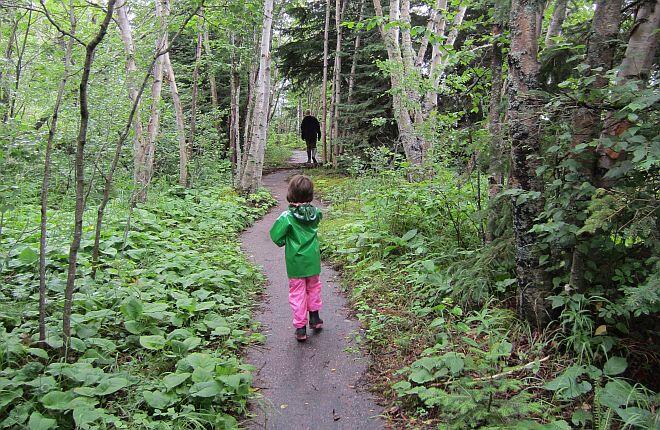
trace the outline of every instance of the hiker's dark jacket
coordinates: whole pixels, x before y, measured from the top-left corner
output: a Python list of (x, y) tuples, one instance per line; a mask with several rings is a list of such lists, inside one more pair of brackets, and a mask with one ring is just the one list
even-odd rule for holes
[(310, 145), (315, 146), (318, 139), (321, 139), (321, 127), (318, 119), (313, 116), (305, 116), (301, 123), (301, 138), (306, 141)]

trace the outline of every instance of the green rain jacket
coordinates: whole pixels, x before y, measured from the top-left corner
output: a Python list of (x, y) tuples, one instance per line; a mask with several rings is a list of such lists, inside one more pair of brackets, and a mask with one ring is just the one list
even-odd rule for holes
[(288, 210), (281, 214), (270, 229), (270, 237), (277, 246), (281, 247), (285, 245), (285, 255), (287, 274), (288, 278), (302, 278), (320, 274), (320, 252), (317, 232), (319, 223), (322, 218), (321, 210), (310, 204), (305, 204), (300, 206), (290, 205)]

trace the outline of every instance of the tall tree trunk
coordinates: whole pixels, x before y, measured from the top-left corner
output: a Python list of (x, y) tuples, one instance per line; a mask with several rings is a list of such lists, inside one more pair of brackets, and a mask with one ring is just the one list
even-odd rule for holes
[[(70, 72), (74, 38), (69, 38), (66, 43), (64, 59), (64, 69), (62, 78), (59, 85), (50, 125), (45, 152), (44, 171), (41, 192), (41, 211), (40, 234), (39, 275), (39, 339), (40, 343), (45, 343), (46, 339), (46, 263), (47, 243), (48, 199), (51, 168), (51, 159), (53, 142), (57, 129), (59, 113)], [(69, 11), (70, 33), (75, 35), (76, 29), (76, 20), (72, 1), (69, 5)]]
[(175, 114), (175, 120), (177, 128), (177, 133), (179, 144), (179, 185), (187, 188), (188, 182), (188, 166), (189, 148), (186, 139), (184, 115), (173, 68), (168, 53), (163, 56), (164, 64), (164, 69), (170, 88)]
[[(428, 117), (433, 110), (437, 107), (437, 89), (443, 74), (443, 70), (446, 65), (447, 56), (442, 54), (440, 49), (436, 46), (432, 59), (429, 74), (432, 84), (432, 88), (426, 95), (423, 106), (423, 111), (424, 117)], [(457, 39), (460, 26), (461, 26), (468, 6), (461, 5), (455, 15), (450, 32), (448, 34), (444, 46), (453, 48)]]
[[(590, 69), (587, 73), (594, 74), (595, 79), (591, 85), (594, 90), (605, 88), (608, 83), (605, 73), (612, 68), (612, 63), (617, 44), (623, 0), (597, 0), (591, 27), (591, 32), (588, 45), (586, 62)], [(602, 125), (600, 121), (601, 112), (592, 108), (580, 107), (573, 112), (572, 117), (573, 138), (571, 143), (573, 147), (593, 140), (598, 138)], [(578, 238), (573, 250), (569, 284), (578, 291), (583, 291), (584, 285), (585, 262), (587, 258), (584, 238)], [(588, 150), (576, 156), (578, 163), (578, 171), (581, 180), (593, 183), (596, 171), (597, 155), (595, 151)], [(573, 200), (571, 207), (575, 208), (578, 202)], [(571, 216), (573, 222), (578, 222), (575, 216)]]
[(210, 88), (211, 103), (213, 108), (213, 120), (217, 133), (218, 140), (222, 134), (221, 123), (217, 117), (219, 116), (218, 109), (219, 104), (218, 99), (216, 78), (213, 66), (213, 55), (211, 47), (208, 29), (205, 21), (204, 26), (204, 32), (203, 36), (204, 40), (204, 47), (205, 53), (208, 63), (208, 76)]
[(338, 138), (339, 132), (338, 122), (339, 116), (339, 108), (341, 101), (341, 74), (342, 60), (341, 56), (342, 42), (342, 37), (343, 33), (341, 24), (348, 1), (344, 0), (343, 5), (341, 0), (335, 0), (335, 18), (336, 44), (333, 73), (333, 94), (331, 106), (331, 142), (330, 146), (332, 163), (335, 168), (337, 167), (337, 158), (339, 154)]
[[(128, 15), (128, 0), (124, 0), (122, 5), (116, 9), (117, 15), (117, 20), (120, 31), (120, 35), (123, 42), (126, 55), (126, 61), (125, 68), (129, 99), (133, 103), (137, 98), (138, 89), (136, 85), (134, 75), (137, 71), (137, 66), (135, 60), (135, 48), (130, 21)], [(140, 117), (139, 105), (135, 116), (133, 141), (134, 153), (136, 154), (140, 151), (142, 144), (142, 123)]]
[[(168, 50), (163, 56), (163, 68), (168, 81), (172, 98), (175, 114), (175, 120), (177, 128), (177, 132), (179, 143), (179, 186), (188, 187), (188, 169), (189, 147), (186, 140), (185, 123), (183, 109), (179, 94), (174, 70), (172, 66)], [(162, 7), (160, 10), (163, 20), (166, 23), (164, 40), (166, 49), (169, 49), (167, 26), (168, 18), (170, 14), (170, 0), (162, 0)]]
[[(400, 45), (398, 39), (398, 31), (393, 27), (386, 28), (381, 22), (379, 29), (387, 51), (389, 61), (395, 65), (394, 69), (390, 73), (390, 77), (391, 87), (395, 90), (392, 96), (393, 100), (393, 106), (399, 135), (407, 160), (413, 165), (421, 165), (423, 160), (425, 147), (424, 143), (416, 134), (413, 122), (407, 107), (400, 93), (397, 89), (402, 89), (401, 85), (403, 77), (403, 60)], [(374, 8), (377, 16), (383, 23), (384, 17), (382, 6), (380, 0), (373, 0)], [(398, 1), (392, 1), (390, 4), (390, 17), (398, 18), (399, 14), (398, 5)]]
[(263, 23), (260, 48), (259, 72), (255, 92), (255, 105), (253, 114), (250, 141), (245, 167), (242, 173), (240, 188), (243, 192), (248, 193), (256, 191), (261, 183), (264, 155), (267, 136), (269, 106), (270, 78), (270, 64), (271, 60), (270, 49), (272, 35), (273, 11), (273, 0), (265, 0), (264, 5)]
[(491, 89), (488, 118), (488, 128), (491, 140), (491, 158), (489, 170), (489, 200), (491, 209), (490, 211), (486, 236), (486, 240), (489, 244), (494, 238), (494, 233), (496, 217), (495, 204), (495, 198), (502, 188), (504, 181), (504, 155), (503, 140), (501, 135), (500, 108), (503, 82), (502, 73), (502, 48), (499, 39), (502, 33), (502, 28), (500, 23), (494, 23), (492, 29), (493, 42), (492, 47), (491, 70)]
[[(618, 68), (617, 83), (623, 86), (628, 80), (637, 79), (644, 80), (648, 79), (654, 61), (660, 35), (658, 31), (660, 24), (660, 0), (649, 0), (642, 3), (636, 15), (636, 21), (631, 31), (624, 57)], [(603, 130), (601, 137), (609, 136), (611, 137), (619, 135), (629, 128), (630, 124), (627, 120), (616, 119), (613, 112), (606, 112)], [(599, 167), (606, 170), (610, 169), (614, 160), (618, 158), (619, 154), (608, 148), (599, 148), (600, 156), (598, 163)], [(609, 186), (610, 182), (604, 181), (600, 186)]]
[(194, 150), (195, 146), (196, 122), (199, 86), (199, 79), (202, 48), (203, 34), (201, 30), (198, 32), (195, 56), (195, 64), (193, 72), (193, 78), (192, 97), (191, 108), (190, 131), (190, 147)]
[(540, 164), (540, 114), (541, 102), (533, 92), (539, 88), (539, 74), (537, 17), (543, 7), (543, 0), (512, 0), (510, 16), (511, 42), (508, 59), (510, 84), (508, 89), (509, 101), (508, 112), (510, 137), (512, 148), (512, 185), (528, 195), (526, 199), (513, 198), (513, 210), (516, 251), (516, 269), (519, 292), (519, 313), (538, 328), (544, 328), (550, 320), (549, 307), (547, 301), (551, 288), (544, 270), (539, 263), (540, 251), (538, 247), (538, 235), (530, 231), (543, 208), (543, 178), (535, 173)]
[(321, 137), (323, 157), (324, 162), (328, 162), (327, 135), (327, 88), (328, 66), (329, 44), (329, 33), (330, 11), (330, 0), (326, 0), (326, 9), (324, 33), (324, 47), (323, 70), (323, 74), (321, 94), (322, 102)]
[[(241, 89), (240, 77), (235, 50), (232, 48), (231, 60), (230, 93), (230, 158), (234, 177), (240, 177), (241, 156), (240, 133), (240, 87)], [(232, 42), (232, 46), (235, 46), (235, 36), (233, 33), (231, 37)]]
[[(356, 73), (361, 43), (361, 31), (358, 29), (355, 39), (354, 49), (351, 68), (348, 84), (348, 94), (347, 103), (350, 105), (352, 102), (353, 95), (355, 83)], [(360, 12), (359, 13), (358, 23), (361, 23), (364, 18), (365, 8), (365, 0), (361, 0)]]
[(64, 346), (68, 347), (71, 334), (71, 317), (77, 267), (77, 257), (80, 246), (82, 234), (84, 207), (84, 149), (86, 144), (89, 115), (87, 92), (92, 63), (96, 49), (106, 35), (107, 29), (111, 20), (116, 0), (108, 0), (105, 16), (95, 37), (86, 45), (85, 56), (79, 90), (80, 120), (79, 129), (76, 144), (75, 169), (76, 183), (76, 197), (74, 231), (69, 253), (69, 259), (63, 316), (63, 332)]
[[(145, 202), (147, 198), (147, 192), (153, 173), (156, 143), (159, 132), (160, 118), (160, 103), (161, 99), (164, 74), (164, 60), (163, 56), (159, 56), (156, 60), (153, 69), (153, 81), (151, 89), (151, 99), (150, 116), (147, 128), (147, 133), (146, 140), (140, 144), (139, 150), (135, 152), (134, 169), (134, 180), (136, 188), (135, 199), (134, 203), (141, 202)], [(159, 21), (159, 35), (156, 42), (156, 52), (162, 51), (168, 49), (168, 37), (166, 20), (164, 19), (161, 0), (154, 0), (156, 15)]]
[(618, 76), (627, 79), (644, 79), (648, 77), (655, 58), (655, 54), (660, 36), (658, 29), (660, 26), (660, 0), (649, 0), (643, 2), (637, 14), (636, 22), (631, 32), (625, 54), (620, 66)]
[(259, 75), (259, 61), (254, 61), (251, 67), (249, 76), (246, 114), (244, 120), (244, 130), (242, 154), (241, 165), (239, 170), (241, 174), (237, 179), (238, 181), (236, 186), (240, 188), (240, 181), (244, 172), (248, 154), (250, 149), (250, 138), (252, 130), (252, 121), (255, 105), (255, 88), (257, 84), (257, 80)]
[(562, 26), (566, 16), (567, 4), (568, 0), (556, 0), (551, 20), (546, 34), (545, 41), (545, 47), (547, 48), (552, 47), (555, 43), (553, 39), (561, 34), (562, 30)]
[(446, 7), (446, 0), (437, 0), (435, 8), (431, 10), (430, 16), (427, 27), (419, 47), (415, 64), (419, 68), (423, 65), (425, 56), (428, 49), (429, 41), (430, 41), (429, 34), (435, 34), (439, 28), (440, 23), (444, 21), (444, 18), (441, 13)]

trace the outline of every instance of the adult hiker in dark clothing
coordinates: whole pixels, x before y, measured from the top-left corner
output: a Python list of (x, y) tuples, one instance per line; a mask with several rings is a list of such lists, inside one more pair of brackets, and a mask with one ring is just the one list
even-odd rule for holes
[(305, 116), (301, 123), (301, 138), (306, 141), (307, 153), (307, 163), (319, 164), (315, 158), (317, 149), (317, 140), (321, 139), (321, 127), (317, 118), (311, 115), (311, 111), (305, 111)]

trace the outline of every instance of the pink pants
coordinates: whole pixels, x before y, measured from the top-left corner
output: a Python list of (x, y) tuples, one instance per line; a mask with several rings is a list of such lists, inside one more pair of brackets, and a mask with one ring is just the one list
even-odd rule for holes
[(322, 284), (318, 275), (302, 278), (289, 278), (289, 301), (293, 315), (293, 324), (295, 328), (300, 328), (306, 326), (308, 322), (308, 311), (316, 311), (321, 310), (322, 306), (321, 292)]

